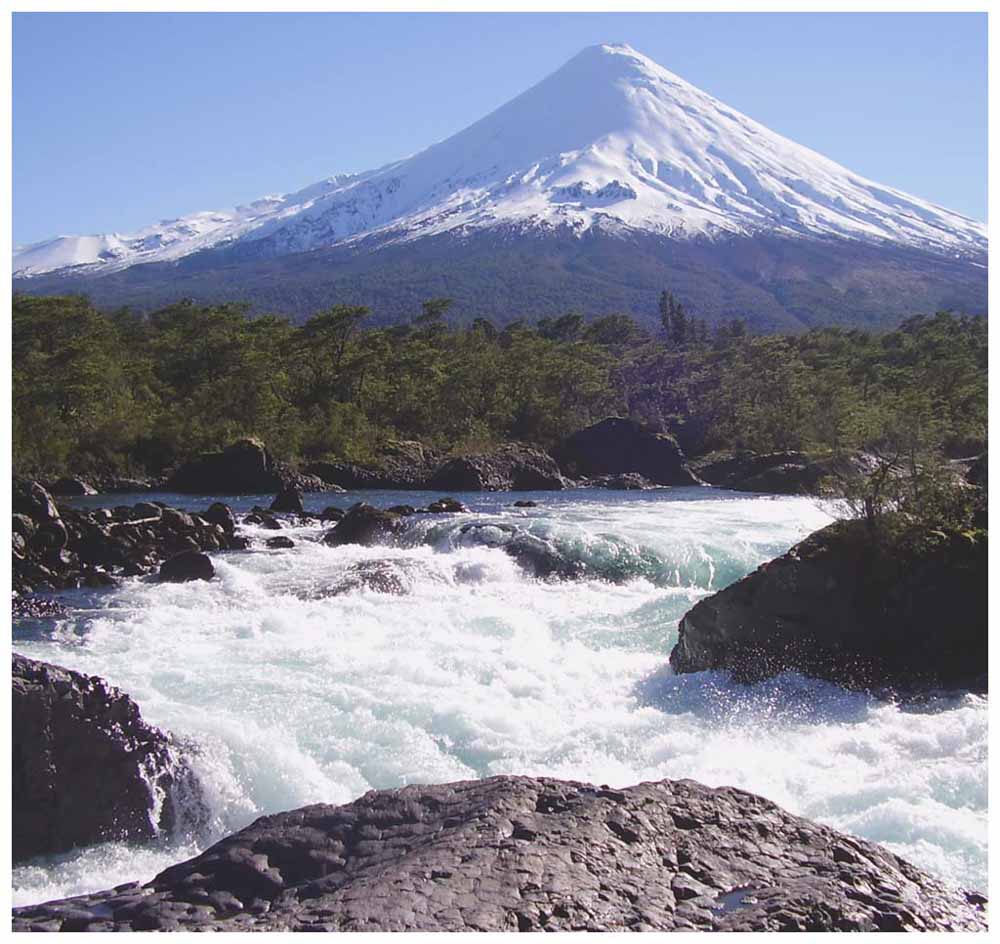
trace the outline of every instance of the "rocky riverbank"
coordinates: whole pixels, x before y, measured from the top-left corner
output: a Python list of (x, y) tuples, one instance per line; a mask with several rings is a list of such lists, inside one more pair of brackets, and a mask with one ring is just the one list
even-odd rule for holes
[(547, 778), (501, 776), (483, 780), (370, 792), (347, 806), (316, 805), (263, 818), (191, 860), (167, 869), (150, 882), (14, 910), (13, 930), (261, 930), (265, 931), (794, 930), (986, 930), (984, 897), (953, 890), (881, 848), (789, 814), (761, 797), (731, 788), (711, 789), (691, 781), (659, 781), (619, 790)]

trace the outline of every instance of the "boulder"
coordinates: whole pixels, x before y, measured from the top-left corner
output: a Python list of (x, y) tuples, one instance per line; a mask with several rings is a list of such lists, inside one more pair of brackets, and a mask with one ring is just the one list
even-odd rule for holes
[(620, 789), (541, 777), (499, 776), (481, 780), (373, 791), (344, 806), (317, 804), (262, 818), (194, 858), (166, 869), (149, 882), (13, 910), (13, 930), (448, 931), (764, 931), (987, 930), (986, 898), (948, 886), (881, 847), (793, 815), (759, 796), (729, 787), (713, 789), (688, 780), (651, 782)]
[(537, 449), (517, 444), (510, 444), (490, 453), (460, 456), (450, 459), (435, 470), (426, 487), (435, 490), (478, 491), (507, 491), (560, 490), (573, 485), (562, 475), (553, 457)]
[(330, 521), (328, 520), (339, 521), (344, 517), (345, 511), (339, 507), (333, 506), (328, 506), (320, 513), (319, 517), (320, 521)]
[(351, 507), (335, 527), (324, 536), (323, 541), (330, 545), (358, 544), (367, 546), (387, 543), (404, 528), (404, 523), (401, 516), (388, 511), (378, 509), (364, 502), (360, 502)]
[(533, 508), (538, 506), (538, 503), (532, 500), (518, 500), (513, 503), (513, 507), (524, 508)]
[(73, 476), (60, 478), (51, 484), (49, 490), (53, 495), (71, 497), (98, 495), (97, 489), (81, 478)]
[(133, 700), (101, 679), (12, 654), (12, 852), (15, 861), (110, 840), (147, 840), (172, 826), (173, 810), (168, 795), (175, 774), (168, 736), (143, 721)]
[(406, 504), (402, 504), (389, 507), (387, 510), (395, 514), (403, 516), (409, 516), (416, 513), (414, 506)]
[(820, 494), (824, 480), (871, 471), (872, 458), (862, 453), (852, 455), (815, 457), (797, 450), (763, 454), (748, 452), (698, 462), (695, 467), (697, 475), (709, 484), (734, 490), (789, 495)]
[(325, 483), (342, 491), (346, 489), (380, 489), (409, 490), (426, 488), (429, 479), (438, 462), (438, 455), (416, 441), (390, 441), (383, 446), (383, 453), (375, 463), (363, 464), (344, 461), (323, 461), (311, 463), (304, 468), (306, 472), (317, 476)]
[(444, 513), (461, 513), (468, 512), (468, 508), (461, 502), (451, 497), (443, 497), (428, 505), (426, 511), (433, 514)]
[(646, 490), (654, 487), (653, 483), (639, 473), (632, 472), (598, 477), (587, 482), (588, 486), (596, 486), (614, 490)]
[(274, 512), (291, 513), (302, 515), (305, 512), (302, 493), (299, 489), (293, 486), (286, 486), (279, 491), (270, 505), (270, 511)]
[(223, 528), (224, 532), (228, 535), (233, 535), (236, 527), (236, 520), (232, 510), (227, 504), (220, 502), (213, 502), (203, 514), (203, 517), (209, 522), (217, 525)]
[(14, 481), (12, 492), (12, 511), (19, 514), (23, 514), (36, 523), (53, 520), (59, 518), (59, 513), (51, 496), (37, 481)]
[(339, 595), (364, 589), (384, 594), (401, 595), (408, 593), (412, 587), (412, 581), (408, 573), (404, 562), (388, 560), (369, 560), (359, 562), (351, 566), (342, 578), (329, 590), (329, 595)]
[(288, 549), (292, 548), (296, 545), (290, 538), (283, 536), (278, 536), (267, 539), (265, 543), (268, 548), (275, 549)]
[(576, 476), (616, 475), (622, 473), (637, 473), (656, 485), (696, 485), (702, 482), (690, 469), (683, 453), (674, 438), (668, 434), (654, 432), (629, 419), (610, 417), (568, 436), (555, 455), (561, 467)]
[(214, 566), (208, 555), (198, 551), (191, 550), (182, 552), (164, 561), (160, 567), (159, 574), (159, 580), (166, 582), (184, 582), (196, 580), (211, 580), (215, 574)]
[(876, 538), (860, 520), (831, 524), (736, 583), (698, 602), (681, 620), (678, 641), (669, 658), (674, 671), (728, 670), (736, 679), (753, 681), (788, 669), (855, 687), (909, 691), (934, 687), (985, 690), (987, 657), (987, 540), (984, 532), (946, 535), (939, 532), (919, 532), (894, 538)]
[(185, 493), (208, 494), (255, 494), (277, 492), (286, 487), (293, 486), (303, 491), (326, 490), (323, 481), (315, 476), (298, 474), (275, 460), (260, 439), (246, 438), (233, 443), (220, 452), (202, 454), (177, 468), (168, 478), (164, 486), (166, 490)]

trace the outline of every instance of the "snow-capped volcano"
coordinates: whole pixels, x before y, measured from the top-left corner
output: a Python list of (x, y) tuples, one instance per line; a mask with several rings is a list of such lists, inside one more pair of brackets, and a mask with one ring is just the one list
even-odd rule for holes
[(334, 177), (295, 193), (269, 197), (231, 211), (201, 213), (151, 226), (132, 234), (58, 238), (16, 250), (14, 273), (23, 278), (76, 266), (78, 273), (114, 272), (141, 263), (174, 261), (209, 248), (241, 247), (259, 259), (339, 246), (366, 239), (390, 245), (446, 233), (468, 234), (499, 227), (581, 234), (593, 231), (654, 234), (675, 240), (758, 236), (827, 238), (910, 248), (948, 257), (984, 257), (988, 244), (984, 224), (864, 178), (740, 114), (626, 45), (606, 44), (587, 48), (549, 77), (465, 130), (408, 158), (367, 173)]

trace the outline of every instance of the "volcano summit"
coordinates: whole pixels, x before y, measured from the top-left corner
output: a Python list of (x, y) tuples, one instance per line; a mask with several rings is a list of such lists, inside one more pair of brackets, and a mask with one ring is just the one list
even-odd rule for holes
[(577, 309), (593, 315), (622, 310), (651, 319), (659, 291), (668, 286), (697, 315), (712, 321), (740, 315), (759, 329), (794, 329), (822, 323), (891, 324), (913, 313), (941, 308), (985, 312), (987, 240), (984, 224), (864, 178), (733, 110), (624, 44), (588, 47), (549, 77), (468, 128), (406, 159), (363, 174), (334, 176), (290, 195), (270, 196), (230, 211), (200, 213), (150, 226), (135, 233), (58, 238), (17, 249), (14, 258), (15, 289), (33, 293), (84, 291), (99, 303), (150, 307), (186, 296), (205, 301), (246, 298), (260, 307), (302, 315), (338, 302), (370, 304), (381, 322), (406, 318), (427, 296), (451, 296), (458, 316), (505, 320)]

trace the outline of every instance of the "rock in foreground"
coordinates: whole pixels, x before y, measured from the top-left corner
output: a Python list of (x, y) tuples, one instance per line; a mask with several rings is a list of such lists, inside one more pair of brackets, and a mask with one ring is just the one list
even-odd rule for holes
[(113, 839), (149, 839), (172, 824), (172, 804), (162, 801), (174, 777), (167, 735), (142, 721), (136, 705), (129, 697), (100, 679), (12, 654), (12, 852), (15, 861), (42, 854), (50, 854)]
[(766, 800), (733, 788), (711, 789), (690, 781), (665, 781), (616, 790), (551, 779), (504, 776), (485, 780), (371, 792), (347, 806), (316, 805), (261, 819), (193, 859), (162, 872), (150, 883), (14, 910), (14, 930), (484, 930), (986, 930), (983, 897), (952, 890), (885, 850), (791, 815)]
[(935, 531), (910, 534), (902, 538), (875, 538), (859, 520), (829, 525), (736, 583), (698, 602), (681, 620), (678, 641), (669, 659), (676, 672), (728, 669), (737, 679), (752, 681), (789, 669), (852, 686), (908, 691), (931, 687), (985, 690), (987, 661), (987, 541), (985, 532), (948, 535)]

